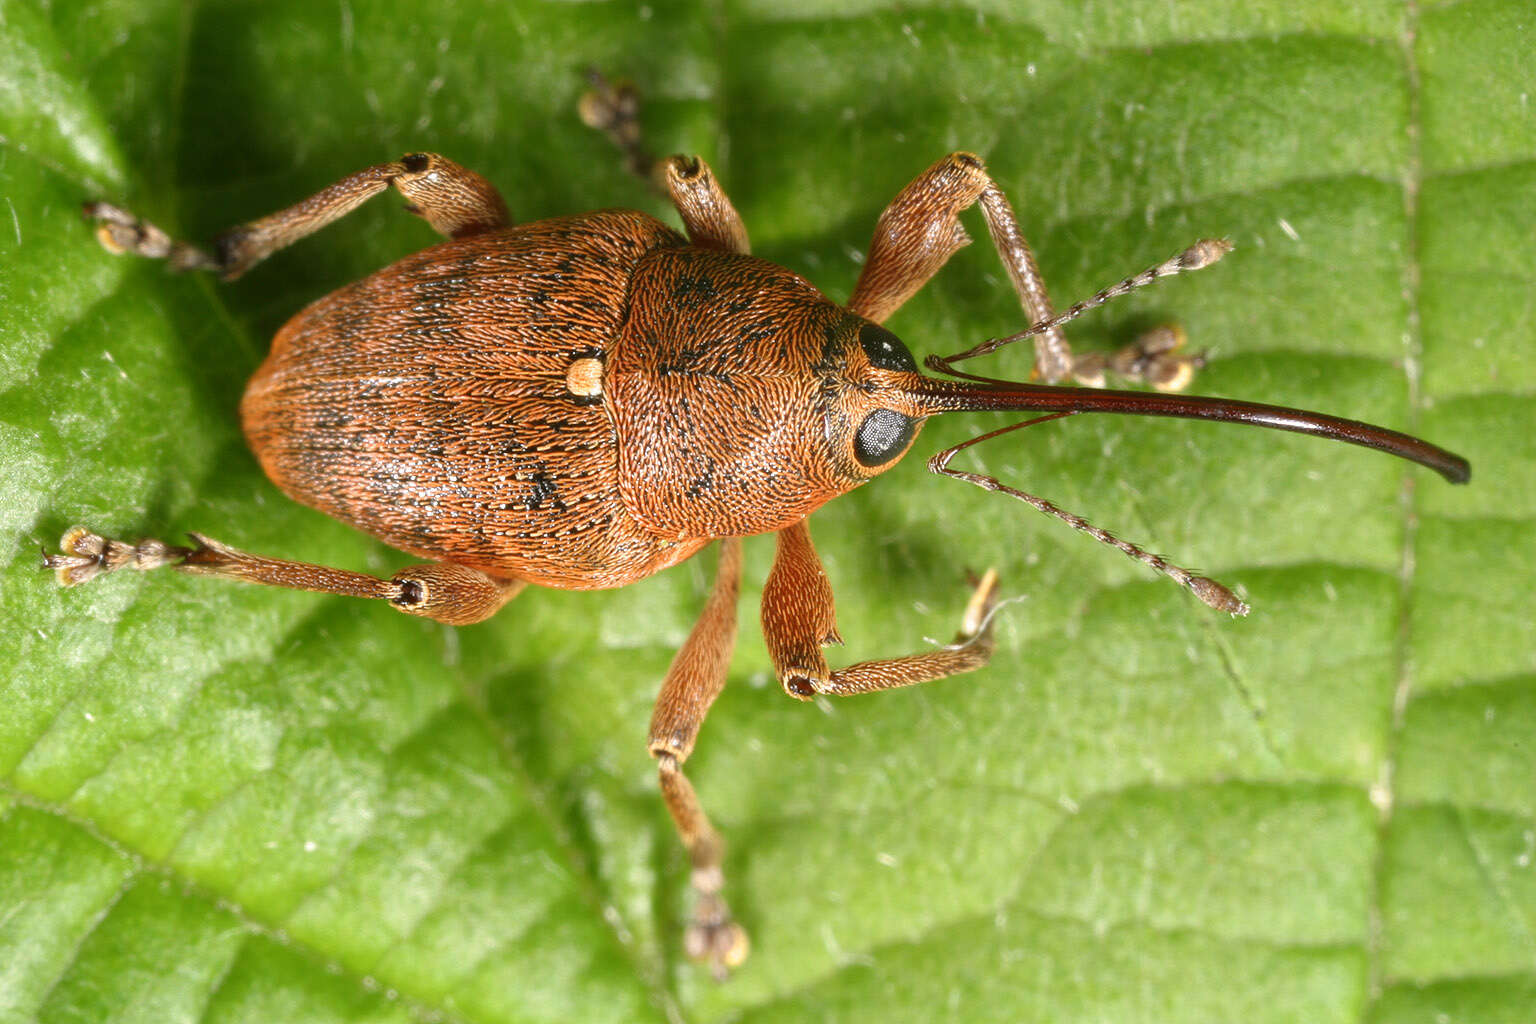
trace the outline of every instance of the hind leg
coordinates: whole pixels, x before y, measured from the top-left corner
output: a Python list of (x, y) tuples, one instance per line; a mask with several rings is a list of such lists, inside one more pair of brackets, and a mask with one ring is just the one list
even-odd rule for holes
[(98, 222), (97, 237), (110, 251), (166, 260), (174, 270), (212, 270), (228, 281), (237, 278), (266, 257), (342, 217), (379, 193), (393, 187), (409, 200), (408, 211), (419, 215), (445, 236), (460, 238), (511, 225), (508, 209), (498, 191), (483, 177), (437, 154), (416, 153), (357, 172), (290, 207), (223, 232), (207, 249), (172, 239), (166, 232), (121, 208), (105, 202), (87, 202), (82, 209), (87, 218)]
[(395, 610), (455, 625), (469, 625), (490, 617), (526, 586), (521, 580), (495, 578), (477, 570), (448, 563), (432, 563), (406, 568), (387, 580), (357, 572), (249, 554), (199, 534), (191, 534), (195, 547), (172, 546), (151, 538), (133, 544), (107, 539), (80, 527), (72, 527), (61, 539), (62, 554), (44, 555), (43, 566), (54, 570), (60, 586), (75, 586), (126, 567), (144, 571), (168, 566), (192, 574), (217, 576), (249, 583), (387, 601)]

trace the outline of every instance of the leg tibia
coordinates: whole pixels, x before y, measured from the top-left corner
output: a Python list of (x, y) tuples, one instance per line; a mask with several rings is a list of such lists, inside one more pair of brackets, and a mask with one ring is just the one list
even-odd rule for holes
[(227, 280), (238, 277), (272, 253), (291, 244), (342, 217), (381, 192), (393, 187), (409, 200), (408, 210), (423, 217), (442, 234), (457, 238), (503, 227), (511, 223), (504, 200), (485, 178), (437, 154), (419, 153), (360, 171), (283, 210), (236, 227), (217, 237), (210, 252), (170, 238), (164, 231), (111, 204), (96, 202), (84, 204), (85, 217), (99, 222), (98, 237), (111, 251), (167, 260), (174, 270), (215, 270)]
[(762, 619), (765, 639), (777, 673), (787, 693), (802, 700), (820, 694), (843, 696), (910, 685), (976, 669), (988, 663), (993, 649), (989, 616), (995, 599), (996, 574), (989, 570), (974, 590), (953, 645), (897, 658), (866, 662), (831, 672), (820, 648), (841, 641), (836, 629), (831, 590), (804, 521), (780, 532), (778, 550), (763, 596)]
[[(1030, 323), (1049, 318), (1053, 312), (1045, 285), (1007, 199), (986, 172), (983, 161), (971, 153), (958, 152), (938, 161), (898, 194), (880, 217), (867, 261), (849, 304), (852, 310), (880, 323), (919, 290), (968, 239), (957, 217), (972, 205), (980, 205), (992, 240)], [(1073, 359), (1063, 333), (1057, 328), (1037, 336), (1035, 376), (1051, 383), (1069, 378)]]
[[(1181, 390), (1201, 363), (1199, 357), (1176, 352), (1166, 333), (1138, 342), (1111, 357), (1096, 354), (1074, 355), (1058, 323), (1042, 276), (1008, 199), (987, 173), (982, 160), (962, 151), (938, 161), (907, 186), (880, 215), (867, 261), (848, 305), (857, 313), (877, 322), (883, 321), (920, 289), (968, 239), (957, 217), (972, 205), (979, 206), (990, 236), (1031, 328), (1007, 341), (1032, 336), (1035, 348), (1033, 377), (1050, 384), (1066, 381), (1102, 386), (1107, 371), (1166, 390)], [(1000, 347), (996, 339), (942, 361), (955, 362)], [(1165, 274), (1194, 268), (1180, 262), (1178, 270), (1160, 270)]]
[(997, 578), (994, 571), (988, 570), (973, 592), (953, 642), (948, 646), (901, 657), (866, 662), (833, 672), (818, 692), (833, 696), (848, 696), (897, 688), (935, 680), (981, 668), (990, 661), (995, 647), (990, 622), (994, 603)]
[(701, 617), (670, 666), (651, 720), (648, 748), (658, 763), (660, 789), (692, 865), (691, 884), (695, 894), (695, 912), (686, 934), (688, 955), (707, 963), (720, 978), (743, 961), (749, 949), (745, 931), (733, 921), (723, 895), (723, 843), (710, 822), (682, 766), (692, 750), (707, 712), (725, 683), (736, 630), (735, 614), (741, 563), (739, 539), (722, 539), (716, 579)]

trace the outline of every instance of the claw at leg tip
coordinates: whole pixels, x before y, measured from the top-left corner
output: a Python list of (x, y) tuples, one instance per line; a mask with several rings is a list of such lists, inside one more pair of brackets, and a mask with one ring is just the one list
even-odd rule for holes
[(127, 251), (126, 247), (119, 243), (114, 235), (111, 224), (103, 223), (98, 225), (95, 231), (95, 235), (100, 245), (110, 253), (114, 255), (124, 255)]
[(706, 964), (717, 981), (725, 981), (732, 970), (739, 968), (746, 960), (750, 952), (750, 941), (744, 928), (732, 920), (722, 923), (695, 923), (690, 925), (685, 936), (685, 947), (690, 959)]
[(51, 554), (43, 548), (42, 567), (53, 571), (58, 585), (62, 587), (73, 587), (87, 582), (104, 572), (103, 560), (106, 544), (105, 539), (80, 526), (73, 526), (65, 531), (59, 542), (60, 554)]

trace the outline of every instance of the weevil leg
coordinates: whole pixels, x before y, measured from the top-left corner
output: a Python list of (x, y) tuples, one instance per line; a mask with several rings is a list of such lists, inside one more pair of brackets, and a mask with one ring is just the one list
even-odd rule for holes
[(718, 183), (708, 165), (702, 158), (677, 155), (662, 161), (661, 171), (668, 193), (682, 220), (691, 242), (697, 246), (745, 254), (750, 252), (750, 243), (745, 226), (730, 200)]
[(43, 566), (54, 570), (61, 586), (74, 586), (125, 567), (146, 570), (168, 566), (188, 573), (217, 576), (249, 583), (386, 601), (397, 610), (454, 625), (468, 625), (490, 617), (525, 587), (524, 581), (495, 578), (477, 570), (448, 563), (432, 563), (409, 567), (387, 579), (341, 569), (248, 554), (199, 534), (192, 534), (193, 547), (172, 546), (151, 538), (132, 544), (108, 539), (81, 527), (72, 527), (61, 538), (62, 554), (44, 555)]
[(820, 648), (840, 641), (835, 625), (831, 590), (804, 521), (779, 532), (777, 554), (762, 596), (762, 622), (765, 639), (782, 686), (789, 695), (806, 700), (818, 694), (844, 696), (908, 686), (982, 668), (990, 659), (994, 648), (990, 617), (996, 594), (996, 574), (991, 570), (977, 583), (952, 645), (901, 657), (864, 662), (832, 672)]
[[(958, 219), (960, 212), (979, 204), (991, 238), (1030, 323), (1046, 320), (1055, 315), (1043, 278), (1007, 198), (985, 170), (984, 162), (971, 153), (958, 152), (945, 157), (922, 173), (895, 198), (879, 217), (868, 257), (849, 304), (856, 313), (881, 323), (922, 287), (969, 238)], [(1187, 385), (1199, 360), (1165, 349), (1146, 356), (1138, 340), (1111, 360), (1097, 353), (1075, 356), (1060, 327), (1053, 327), (1035, 336), (1034, 377), (1051, 384), (1071, 379), (1083, 384), (1103, 386), (1106, 368), (1127, 371), (1120, 375), (1170, 389)]]
[(97, 237), (108, 250), (166, 260), (175, 270), (213, 270), (229, 281), (237, 278), (266, 257), (346, 215), (377, 194), (392, 187), (408, 199), (408, 210), (426, 219), (438, 232), (456, 239), (511, 225), (510, 215), (500, 194), (485, 178), (435, 153), (416, 153), (357, 172), (290, 207), (231, 229), (218, 236), (207, 250), (171, 239), (164, 231), (118, 207), (101, 201), (84, 204), (84, 216), (98, 222)]
[(627, 165), (631, 171), (668, 196), (679, 213), (691, 242), (697, 246), (741, 253), (750, 253), (749, 239), (742, 220), (705, 161), (696, 156), (676, 155), (657, 161), (644, 146), (639, 121), (639, 95), (632, 82), (612, 81), (594, 70), (586, 73), (591, 89), (581, 97), (578, 109), (584, 124), (603, 132), (625, 155)]
[(660, 185), (653, 176), (657, 169), (656, 161), (644, 144), (639, 119), (640, 94), (633, 83), (626, 80), (611, 80), (595, 69), (588, 69), (585, 74), (590, 87), (578, 100), (578, 113), (584, 124), (605, 134), (624, 155), (627, 170), (654, 186)]
[(691, 861), (691, 883), (696, 901), (694, 916), (684, 941), (690, 957), (706, 962), (718, 978), (743, 962), (750, 948), (745, 930), (733, 920), (722, 894), (724, 843), (714, 829), (682, 767), (692, 751), (709, 708), (724, 686), (736, 632), (736, 607), (739, 588), (741, 555), (739, 538), (722, 539), (717, 575), (702, 615), (668, 669), (650, 723), (648, 749), (658, 763), (661, 792)]
[(842, 642), (835, 621), (834, 599), (829, 580), (811, 541), (807, 519), (801, 521), (776, 533), (776, 555), (762, 595), (760, 615), (764, 637), (781, 684), (796, 696), (808, 696), (814, 691), (813, 682), (826, 680), (829, 670), (821, 648)]

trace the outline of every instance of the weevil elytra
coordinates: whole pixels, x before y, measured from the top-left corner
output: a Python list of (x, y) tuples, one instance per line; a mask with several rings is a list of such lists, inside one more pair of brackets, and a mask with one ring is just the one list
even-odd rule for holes
[[(806, 518), (819, 506), (890, 468), (908, 451), (927, 417), (949, 411), (1016, 410), (1038, 415), (946, 450), (930, 460), (932, 470), (1021, 499), (1168, 575), (1220, 611), (1247, 611), (1232, 592), (993, 478), (948, 468), (957, 451), (1018, 426), (1087, 411), (1238, 421), (1340, 439), (1394, 453), (1464, 483), (1469, 465), (1445, 450), (1387, 429), (1294, 409), (1175, 394), (1060, 386), (1065, 379), (1101, 385), (1106, 366), (1161, 386), (1184, 384), (1196, 363), (1164, 335), (1115, 358), (1073, 355), (1060, 329), (1065, 320), (1137, 285), (1215, 262), (1228, 246), (1207, 241), (1056, 316), (1009, 203), (976, 156), (956, 152), (924, 171), (884, 211), (851, 299), (838, 305), (790, 270), (750, 256), (744, 224), (703, 160), (675, 156), (658, 164), (685, 235), (640, 212), (614, 210), (514, 225), (500, 195), (484, 178), (436, 154), (418, 153), (356, 173), (292, 207), (224, 233), (209, 251), (185, 244), (113, 205), (86, 204), (106, 246), (231, 278), (391, 187), (448, 240), (312, 303), (282, 328), (240, 403), (245, 433), (265, 471), (288, 495), (427, 561), (388, 578), (244, 553), (196, 533), (189, 548), (148, 540), (129, 545), (74, 527), (46, 563), (69, 586), (122, 567), (167, 567), (256, 583), (383, 600), (404, 612), (459, 625), (485, 620), (529, 584), (580, 590), (623, 586), (676, 564), (719, 539), (720, 564), (703, 612), (662, 683), (647, 738), (666, 804), (691, 859), (696, 908), (685, 942), (720, 975), (744, 959), (748, 941), (723, 900), (722, 845), (683, 769), (709, 707), (722, 688), (735, 635), (741, 537), (773, 532), (778, 548), (763, 594), (761, 622), (775, 673), (791, 697), (844, 696), (901, 687), (980, 668), (990, 659), (994, 574), (977, 583), (953, 645), (831, 670), (821, 649), (839, 640), (829, 583), (811, 541)], [(957, 217), (977, 205), (1031, 327), (947, 358), (929, 357), (926, 376), (902, 341), (880, 325), (969, 241)], [(582, 109), (642, 166), (631, 95), (600, 80)], [(1038, 383), (1015, 383), (961, 373), (953, 363), (1032, 337)]]

